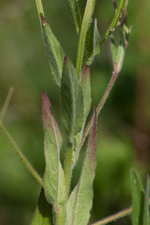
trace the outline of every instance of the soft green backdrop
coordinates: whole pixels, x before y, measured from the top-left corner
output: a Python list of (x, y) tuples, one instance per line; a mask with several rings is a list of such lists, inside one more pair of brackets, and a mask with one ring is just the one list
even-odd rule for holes
[[(139, 172), (144, 183), (146, 173), (150, 171), (149, 160), (149, 153), (150, 147), (149, 143), (150, 105), (150, 28), (149, 30), (150, 16), (148, 10), (150, 7), (150, 2), (146, 0), (129, 0), (128, 12), (129, 16), (128, 21), (129, 25), (133, 25), (130, 41), (126, 54), (124, 65), (122, 70), (103, 109), (98, 121), (97, 164), (96, 178), (94, 184), (95, 197), (93, 211), (91, 220), (95, 221), (130, 206), (131, 202), (130, 185), (130, 168), (134, 166)], [(39, 173), (43, 177), (44, 167), (43, 140), (43, 132), (41, 116), (41, 94), (43, 90), (47, 93), (53, 107), (53, 111), (62, 132), (64, 132), (60, 121), (59, 98), (59, 90), (53, 82), (49, 67), (44, 50), (36, 7), (34, 0), (1, 0), (0, 5), (0, 12), (1, 16), (0, 23), (0, 109), (1, 109), (10, 86), (14, 86), (15, 90), (7, 113), (5, 117), (4, 123), (17, 144)], [(36, 205), (40, 189), (40, 186), (28, 172), (20, 160), (1, 133), (0, 134), (0, 225), (24, 225), (29, 224)], [(67, 56), (75, 63), (76, 57), (78, 40), (69, 8), (67, 0), (43, 1), (45, 8), (46, 17), (54, 33), (60, 42)], [(112, 73), (112, 66), (108, 40), (102, 47), (100, 56), (96, 58), (91, 68), (91, 76), (93, 107), (97, 105), (105, 90)], [(111, 0), (97, 0), (95, 15), (98, 19), (98, 27), (102, 37), (113, 17), (114, 13)], [(73, 184), (75, 185), (79, 176), (82, 161), (84, 154), (82, 150), (80, 162), (73, 175), (74, 179)], [(118, 221), (112, 224), (124, 225), (131, 224), (129, 218)], [(81, 11), (83, 12), (86, 0), (79, 0)], [(61, 154), (63, 159), (64, 153)]]

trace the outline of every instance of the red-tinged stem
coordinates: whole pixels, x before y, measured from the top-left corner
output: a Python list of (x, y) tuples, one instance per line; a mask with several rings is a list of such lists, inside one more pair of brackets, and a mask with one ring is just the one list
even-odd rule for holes
[[(118, 74), (117, 72), (113, 72), (113, 74), (106, 90), (97, 108), (96, 107), (97, 113), (98, 114), (99, 114), (104, 105), (107, 98), (113, 86)], [(87, 126), (84, 132), (81, 142), (80, 146), (81, 144), (81, 148), (88, 134), (91, 127), (93, 121), (93, 117), (92, 117)]]
[[(105, 225), (116, 220), (120, 219), (125, 216), (130, 215), (132, 211), (132, 207), (129, 208), (124, 210), (123, 210), (115, 214), (103, 219), (92, 224), (90, 225)], [(150, 198), (149, 200), (149, 206), (150, 204)]]
[(131, 214), (132, 210), (132, 208), (131, 207), (127, 209), (117, 213), (101, 220), (96, 222), (96, 223), (91, 224), (93, 225), (104, 225), (114, 221), (117, 219), (119, 219), (130, 214)]

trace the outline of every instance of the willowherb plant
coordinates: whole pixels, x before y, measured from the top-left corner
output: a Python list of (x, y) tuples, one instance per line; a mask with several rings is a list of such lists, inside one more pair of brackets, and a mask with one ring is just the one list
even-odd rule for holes
[[(115, 0), (112, 1), (115, 9), (115, 17), (102, 39), (97, 28), (97, 20), (92, 18), (96, 3), (96, 0), (87, 0), (83, 16), (81, 15), (78, 3), (78, 0), (69, 0), (69, 4), (73, 15), (74, 21), (79, 38), (76, 65), (76, 69), (71, 61), (65, 54), (60, 44), (54, 35), (45, 17), (41, 0), (36, 0), (36, 4), (40, 21), (44, 44), (54, 81), (60, 89), (61, 109), (61, 120), (66, 131), (67, 145), (64, 166), (62, 166), (60, 159), (60, 153), (62, 146), (62, 136), (52, 112), (52, 107), (48, 98), (45, 92), (42, 93), (42, 113), (44, 132), (44, 141), (45, 169), (44, 178), (41, 178), (28, 161), (17, 146), (2, 123), (4, 115), (11, 97), (12, 89), (10, 90), (2, 111), (0, 119), (0, 128), (14, 149), (32, 174), (41, 185), (41, 191), (37, 207), (30, 225), (88, 225), (91, 213), (93, 201), (93, 183), (95, 175), (96, 163), (96, 148), (97, 118), (109, 94), (118, 74), (121, 70), (131, 29), (127, 25), (127, 0), (121, 0), (118, 8)], [(111, 79), (103, 96), (97, 108), (95, 108), (91, 119), (87, 124), (87, 117), (91, 108), (91, 95), (90, 72), (89, 66), (91, 65), (94, 59), (100, 52), (101, 46), (109, 36), (111, 48), (113, 67), (113, 71)], [(99, 225), (106, 224), (129, 214), (132, 212), (132, 225), (149, 225), (149, 179), (147, 179), (146, 190), (145, 192), (136, 171), (132, 168), (131, 175), (132, 199), (132, 207), (94, 223), (92, 225)], [(82, 147), (89, 133), (87, 147), (81, 173), (78, 183), (72, 191), (70, 189), (72, 172), (77, 162)], [(120, 41), (118, 46), (116, 46), (113, 33), (117, 26), (120, 34)]]

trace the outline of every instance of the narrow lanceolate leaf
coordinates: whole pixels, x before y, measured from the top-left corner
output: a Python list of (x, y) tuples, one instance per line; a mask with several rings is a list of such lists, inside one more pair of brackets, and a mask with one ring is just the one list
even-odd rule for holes
[(41, 191), (37, 206), (34, 214), (33, 217), (31, 224), (32, 225), (52, 225), (52, 207), (47, 201), (45, 198), (44, 191), (43, 187), (41, 190)]
[(45, 172), (44, 177), (44, 188), (46, 199), (52, 204), (58, 205), (56, 206), (59, 207), (64, 203), (65, 197), (65, 185), (64, 172), (62, 168), (62, 166), (60, 162), (59, 155), (62, 143), (62, 137), (59, 130), (58, 126), (52, 114), (51, 107), (51, 105), (45, 92), (43, 92), (43, 116), (44, 136), (44, 149), (46, 164)]
[(117, 54), (114, 64), (114, 72), (119, 73), (121, 71), (125, 55), (125, 36), (123, 31), (121, 31), (120, 34), (120, 42), (117, 50)]
[(65, 56), (63, 51), (60, 45), (60, 44), (54, 35), (48, 23), (44, 17), (42, 15), (41, 17), (42, 27), (42, 31), (44, 43), (45, 48), (47, 56), (50, 66), (52, 72), (53, 78), (58, 86), (60, 86), (60, 80), (62, 76), (62, 72), (64, 56)]
[(81, 85), (83, 93), (84, 109), (84, 121), (81, 132), (76, 135), (75, 138), (75, 149), (73, 153), (73, 158), (72, 160), (75, 167), (76, 162), (77, 162), (80, 150), (80, 142), (82, 138), (84, 128), (87, 116), (88, 116), (91, 106), (91, 90), (90, 75), (90, 71), (89, 66), (85, 66), (81, 79)]
[(93, 62), (94, 57), (98, 55), (100, 52), (100, 36), (97, 25), (97, 19), (94, 19), (94, 20), (91, 24), (87, 32), (85, 44), (86, 45), (87, 55), (88, 58), (86, 64), (89, 65)]
[(89, 66), (86, 66), (84, 69), (81, 79), (81, 84), (83, 93), (84, 107), (84, 117), (86, 118), (90, 110), (91, 106), (91, 88), (90, 75), (90, 71)]
[(96, 131), (97, 117), (96, 108), (95, 110), (94, 117), (90, 135), (89, 138), (87, 149), (85, 157), (81, 174), (78, 184), (72, 192), (68, 201), (67, 208), (67, 225), (87, 225), (90, 217), (90, 212), (92, 208), (93, 196), (93, 182), (95, 177), (96, 161)]
[(78, 0), (68, 0), (69, 2), (69, 3), (73, 16), (76, 28), (78, 35), (80, 33), (81, 23), (82, 22), (81, 17), (80, 11), (78, 3)]
[(110, 36), (110, 44), (112, 59), (112, 60), (113, 65), (117, 57), (117, 47), (114, 39), (114, 35), (112, 33)]
[(61, 105), (62, 121), (66, 130), (66, 131), (71, 142), (73, 140), (74, 136), (75, 135), (81, 130), (83, 121), (83, 112), (84, 108), (83, 101), (83, 96), (82, 89), (77, 76), (76, 71), (71, 61), (66, 57), (65, 57), (62, 77), (61, 84)]
[(144, 194), (144, 190), (140, 179), (136, 171), (133, 169), (131, 172), (131, 183), (132, 199), (132, 209), (133, 207), (132, 214), (132, 224), (135, 225), (140, 225), (144, 223), (142, 223), (143, 217), (143, 210)]
[(143, 213), (143, 223), (141, 224), (145, 225), (149, 225), (150, 224), (149, 211), (149, 195), (150, 185), (149, 187), (150, 184), (148, 175), (147, 178), (146, 187), (144, 200)]

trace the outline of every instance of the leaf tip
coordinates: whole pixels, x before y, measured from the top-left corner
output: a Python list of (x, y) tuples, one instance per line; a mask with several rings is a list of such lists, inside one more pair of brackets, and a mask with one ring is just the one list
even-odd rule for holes
[(71, 62), (69, 58), (66, 56), (64, 58), (64, 63), (66, 63)]
[(43, 26), (48, 25), (48, 23), (44, 16), (42, 15), (40, 15)]
[(83, 72), (85, 74), (89, 74), (90, 73), (90, 69), (88, 65), (86, 65)]
[(44, 104), (50, 107), (51, 105), (49, 100), (45, 92), (44, 91), (42, 92), (42, 96), (43, 106)]
[(50, 112), (50, 114), (52, 114), (51, 105), (49, 100), (45, 92), (43, 90), (42, 95), (42, 103), (43, 101), (42, 108), (42, 112), (44, 125), (46, 122), (46, 120)]

